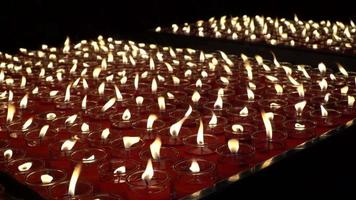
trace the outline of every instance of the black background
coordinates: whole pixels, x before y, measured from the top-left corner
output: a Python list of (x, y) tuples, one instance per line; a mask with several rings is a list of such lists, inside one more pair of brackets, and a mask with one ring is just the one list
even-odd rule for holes
[(268, 16), (275, 16), (291, 18), (295, 12), (302, 19), (312, 19), (319, 20), (326, 19), (348, 21), (355, 18), (356, 13), (353, 9), (352, 2), (344, 0), (340, 1), (307, 1), (287, 0), (283, 1), (225, 0), (154, 0), (147, 1), (129, 0), (99, 0), (101, 1), (67, 0), (60, 1), (42, 0), (2, 0), (0, 4), (1, 11), (0, 14), (0, 51), (16, 51), (19, 47), (36, 48), (43, 43), (58, 45), (62, 43), (67, 35), (76, 40), (83, 39), (93, 38), (100, 34), (114, 36), (121, 34), (139, 33), (150, 28), (156, 27), (158, 25), (168, 25), (172, 23), (179, 23), (193, 21), (197, 19), (206, 19), (212, 16), (231, 15), (241, 15), (246, 14), (250, 15), (261, 14)]

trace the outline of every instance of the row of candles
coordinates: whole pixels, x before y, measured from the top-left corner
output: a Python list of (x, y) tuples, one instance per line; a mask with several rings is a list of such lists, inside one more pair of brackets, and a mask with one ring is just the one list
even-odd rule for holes
[(301, 20), (295, 15), (293, 20), (289, 20), (285, 18), (276, 18), (266, 17), (258, 15), (254, 16), (245, 16), (228, 17), (224, 16), (217, 18), (213, 17), (207, 20), (199, 20), (193, 24), (185, 23), (181, 25), (174, 24), (169, 28), (156, 27), (155, 32), (168, 32), (176, 34), (193, 35), (201, 37), (209, 37), (252, 42), (261, 42), (273, 45), (279, 45), (292, 46), (329, 51), (351, 54), (356, 54), (354, 42), (356, 35), (356, 28), (355, 24), (351, 19), (350, 23), (344, 23), (339, 21), (333, 22), (329, 20), (325, 20), (318, 22), (311, 20)]
[(335, 72), (321, 63), (315, 68), (305, 65), (296, 65), (280, 62), (274, 57), (273, 61), (268, 61), (257, 55), (253, 58), (245, 55), (228, 55), (222, 52), (207, 53), (199, 50), (162, 47), (156, 45), (115, 40), (99, 36), (96, 41), (83, 41), (72, 46), (68, 38), (63, 48), (59, 49), (43, 45), (41, 50), (33, 51), (21, 49), (18, 55), (0, 54), (0, 81), (1, 85), (0, 102), (1, 137), (0, 144), (0, 169), (36, 191), (46, 199), (176, 199), (196, 192), (281, 153), (355, 117), (356, 113), (354, 106), (356, 87), (355, 74), (346, 70), (342, 65), (337, 64), (339, 71)]

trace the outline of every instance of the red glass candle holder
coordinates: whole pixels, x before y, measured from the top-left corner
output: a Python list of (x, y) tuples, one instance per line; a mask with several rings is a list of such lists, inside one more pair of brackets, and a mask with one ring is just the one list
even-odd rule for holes
[(166, 127), (168, 128), (160, 129), (162, 130), (158, 131), (158, 134), (162, 141), (162, 144), (166, 146), (179, 146), (183, 145), (183, 138), (188, 136), (192, 134), (191, 130), (190, 128), (182, 127), (181, 128), (178, 135), (179, 136), (170, 134), (170, 127)]
[[(273, 128), (273, 130), (280, 129), (282, 128), (284, 121), (285, 123), (286, 118), (285, 116), (277, 113), (274, 113), (273, 116), (273, 120), (271, 120), (271, 124)], [(253, 123), (257, 125), (259, 127), (264, 127), (263, 121), (261, 117), (261, 115), (255, 115), (253, 118)]]
[(81, 108), (81, 98), (78, 96), (71, 95), (70, 100), (71, 101), (64, 101), (65, 97), (58, 97), (54, 99), (54, 103), (56, 104), (56, 108), (58, 109), (65, 110), (80, 110)]
[(259, 106), (257, 104), (258, 100), (262, 99), (263, 98), (259, 95), (254, 94), (256, 95), (254, 95), (254, 99), (249, 99), (247, 94), (240, 94), (242, 95), (238, 95), (234, 101), (234, 105), (240, 106), (249, 105), (249, 107), (255, 107)]
[(36, 129), (38, 126), (39, 125), (35, 122), (32, 122), (31, 125), (26, 128), (23, 128), (23, 125), (25, 122), (21, 120), (17, 121), (8, 125), (7, 130), (8, 128), (9, 140), (11, 147), (20, 148), (27, 144), (26, 143), (24, 139), (24, 136), (28, 131)]
[(217, 137), (213, 135), (204, 134), (204, 144), (197, 144), (197, 136), (196, 134), (184, 138), (182, 142), (186, 145), (185, 148), (186, 153), (194, 155), (202, 155), (200, 156), (206, 155), (210, 155), (215, 153), (215, 149), (219, 146), (219, 141)]
[(148, 159), (151, 159), (153, 164), (154, 169), (158, 169), (162, 170), (169, 171), (174, 163), (179, 159), (179, 153), (175, 148), (169, 147), (161, 147), (160, 152), (160, 157), (159, 159), (155, 159), (153, 158), (149, 149), (145, 150), (142, 150), (139, 154), (140, 158), (144, 163), (147, 162)]
[(54, 185), (50, 187), (49, 192), (50, 199), (57, 200), (64, 200), (62, 199), (68, 200), (72, 200), (74, 199), (79, 200), (83, 200), (89, 198), (93, 195), (93, 186), (89, 183), (80, 181), (76, 183), (75, 190), (75, 194), (71, 196), (68, 192), (69, 185), (69, 181), (65, 181), (67, 182), (62, 182)]
[(87, 139), (88, 139), (90, 146), (95, 147), (105, 148), (109, 146), (110, 146), (110, 142), (116, 139), (121, 138), (121, 135), (119, 131), (114, 130), (110, 130), (110, 133), (107, 138), (102, 138), (102, 131), (100, 130), (96, 130), (89, 135)]
[(207, 187), (213, 185), (216, 178), (216, 167), (214, 163), (203, 159), (194, 159), (198, 163), (200, 170), (199, 172), (192, 172), (190, 169), (193, 159), (185, 160), (179, 162), (175, 164), (173, 168), (176, 173), (176, 178), (174, 182), (174, 187), (176, 191), (177, 197), (178, 198), (185, 196)]
[(9, 173), (13, 175), (18, 181), (23, 182), (25, 181), (26, 175), (36, 170), (43, 169), (45, 166), (45, 164), (43, 160), (32, 158), (23, 158), (21, 159), (15, 160), (9, 163), (8, 168), (7, 168)]
[(75, 165), (79, 163), (83, 164), (82, 165), (81, 177), (86, 180), (91, 181), (95, 181), (99, 179), (98, 168), (99, 165), (103, 163), (108, 156), (108, 155), (105, 150), (97, 148), (87, 148), (83, 149), (80, 149), (75, 151), (70, 155), (70, 159), (73, 163)]
[(324, 117), (322, 115), (320, 108), (318, 108), (310, 112), (310, 118), (314, 121), (315, 121), (317, 126), (322, 127), (333, 127), (339, 125), (341, 122), (341, 116), (342, 116), (340, 112), (332, 109), (326, 109), (328, 113), (328, 116)]
[(330, 107), (336, 108), (334, 109), (342, 113), (342, 115), (350, 117), (355, 117), (356, 115), (356, 104), (352, 105), (353, 106), (349, 105), (348, 106), (348, 101), (346, 100), (341, 100), (343, 101), (336, 102)]
[(279, 113), (283, 114), (285, 116), (290, 119), (306, 119), (310, 116), (307, 115), (314, 109), (310, 106), (306, 105), (301, 113), (297, 112), (294, 105), (288, 105), (283, 108), (283, 111), (279, 111)]
[[(184, 120), (183, 126), (187, 127), (191, 127), (196, 126), (196, 119), (197, 121), (200, 117), (200, 112), (199, 112), (196, 110), (192, 110), (191, 114), (188, 117), (185, 121)], [(175, 120), (178, 121), (180, 119), (182, 119), (187, 111), (187, 109), (177, 109), (169, 114), (170, 118)]]
[(302, 119), (299, 119), (295, 120), (289, 120), (283, 123), (284, 130), (287, 130), (289, 137), (299, 139), (303, 139), (312, 138), (316, 134), (315, 132), (316, 126), (314, 122), (309, 120)]
[(156, 138), (157, 132), (165, 127), (165, 122), (161, 120), (156, 120), (154, 121), (152, 129), (147, 129), (147, 119), (143, 119), (143, 120), (136, 121), (133, 125), (134, 130), (137, 134), (139, 136), (145, 140), (151, 140)]
[[(26, 151), (22, 149), (4, 148), (0, 148), (0, 156), (1, 154), (0, 161), (0, 168), (1, 170), (5, 170), (10, 162), (11, 162), (15, 160), (24, 158), (26, 154)], [(11, 154), (11, 156), (9, 155), (5, 155), (6, 152)]]
[[(65, 181), (67, 175), (64, 171), (55, 169), (42, 169), (31, 172), (26, 177), (25, 183), (37, 192), (44, 198), (49, 198), (49, 188), (53, 185), (57, 183)], [(42, 178), (45, 176), (50, 177), (48, 180)]]
[(30, 131), (25, 134), (25, 139), (27, 143), (28, 148), (27, 149), (27, 153), (29, 156), (33, 156), (40, 157), (44, 158), (49, 156), (48, 145), (58, 139), (57, 134), (58, 133), (54, 131), (49, 129), (46, 134), (42, 137), (39, 134), (40, 130), (39, 129), (35, 129)]
[[(226, 118), (225, 117), (217, 116), (217, 123), (215, 124), (209, 124), (210, 119), (211, 121), (212, 116), (203, 116), (202, 119), (203, 123), (207, 125), (206, 126), (205, 130), (207, 134), (216, 135), (220, 135), (224, 133), (224, 128), (227, 124), (228, 122)], [(196, 121), (197, 126), (199, 126), (199, 120)]]
[(286, 133), (279, 131), (274, 130), (272, 138), (267, 137), (265, 129), (260, 131), (257, 131), (251, 136), (252, 142), (255, 148), (258, 152), (268, 152), (274, 150), (284, 150), (286, 146), (286, 140), (288, 136)]
[(116, 194), (112, 194), (113, 193), (109, 194), (96, 194), (96, 195), (92, 197), (86, 198), (86, 200), (125, 200), (122, 197)]
[(147, 181), (142, 180), (141, 177), (144, 171), (140, 170), (135, 172), (131, 174), (127, 177), (126, 181), (129, 186), (130, 194), (128, 197), (131, 200), (147, 199), (148, 200), (161, 200), (170, 199), (171, 197), (170, 179), (169, 175), (165, 172), (160, 170), (154, 170), (154, 172), (153, 176), (151, 180), (146, 182)]
[(222, 108), (218, 107), (216, 107), (214, 106), (215, 102), (209, 102), (205, 104), (204, 104), (203, 108), (204, 108), (203, 112), (206, 114), (211, 114), (209, 113), (214, 112), (216, 115), (221, 116), (225, 113), (223, 112), (227, 110), (232, 107), (230, 103), (223, 103), (223, 107)]
[(107, 110), (103, 112), (102, 110), (102, 106), (98, 106), (90, 109), (88, 109), (88, 115), (90, 119), (98, 121), (98, 122), (109, 121), (111, 115), (115, 114), (117, 112), (115, 108), (116, 107), (112, 107)]
[(141, 139), (136, 143), (129, 146), (130, 147), (125, 147), (125, 145), (123, 139), (124, 138), (118, 138), (120, 139), (113, 140), (110, 145), (111, 149), (111, 155), (114, 157), (121, 158), (125, 158), (129, 159), (134, 158), (138, 158), (138, 154), (139, 150), (144, 146), (145, 142)]

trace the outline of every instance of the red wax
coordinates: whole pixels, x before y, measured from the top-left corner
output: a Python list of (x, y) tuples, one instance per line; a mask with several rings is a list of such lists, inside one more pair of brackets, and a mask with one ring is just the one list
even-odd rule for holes
[(68, 182), (63, 182), (53, 185), (50, 189), (49, 193), (50, 199), (59, 200), (63, 200), (63, 199), (67, 200), (74, 199), (79, 200), (83, 200), (88, 198), (92, 196), (93, 192), (93, 186), (90, 184), (86, 182), (80, 182), (82, 181), (77, 182), (75, 189), (75, 193), (74, 196), (68, 194), (69, 182), (67, 181)]

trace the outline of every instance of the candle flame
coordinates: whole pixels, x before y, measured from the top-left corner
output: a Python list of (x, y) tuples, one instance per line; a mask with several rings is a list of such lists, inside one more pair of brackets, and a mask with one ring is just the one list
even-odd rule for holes
[(137, 72), (134, 79), (134, 84), (135, 90), (138, 90), (139, 82), (139, 75)]
[(117, 102), (118, 101), (122, 101), (123, 99), (123, 97), (117, 85), (114, 85), (115, 93)]
[(274, 85), (277, 95), (282, 95), (283, 93), (283, 88), (280, 84), (276, 84)]
[(347, 85), (343, 87), (340, 89), (340, 91), (342, 95), (346, 95), (348, 93), (349, 87)]
[(123, 141), (125, 149), (127, 149), (131, 147), (133, 145), (139, 142), (140, 141), (140, 137), (134, 137), (128, 136), (124, 136), (123, 139)]
[(14, 96), (12, 91), (10, 90), (9, 89), (8, 102), (12, 102), (13, 100), (13, 96)]
[(159, 110), (161, 111), (165, 111), (166, 109), (165, 98), (163, 96), (159, 96), (161, 97), (158, 97), (158, 102)]
[(289, 76), (287, 76), (289, 81), (295, 86), (299, 86), (300, 84), (300, 83), (296, 81), (293, 77), (288, 75)]
[(31, 168), (33, 163), (31, 162), (28, 162), (24, 163), (18, 166), (18, 170), (21, 172), (23, 172), (27, 171)]
[(201, 96), (198, 91), (194, 91), (193, 96), (192, 94), (192, 98), (191, 98), (193, 103), (196, 103), (200, 100)]
[(214, 112), (212, 112), (212, 116), (208, 124), (210, 128), (213, 128), (217, 126), (218, 119), (217, 118), (217, 117)]
[(102, 107), (101, 112), (105, 112), (115, 104), (116, 100), (116, 98), (114, 97), (112, 98), (106, 102), (104, 106)]
[(110, 134), (110, 132), (109, 128), (105, 128), (102, 132), (101, 134), (101, 138), (102, 140), (106, 140)]
[(199, 128), (197, 134), (197, 144), (200, 145), (204, 145), (204, 128), (202, 119), (200, 119), (200, 123)]
[(154, 121), (158, 119), (158, 116), (154, 114), (150, 114), (147, 120), (147, 127), (146, 125), (147, 130), (152, 130), (154, 122)]
[(328, 83), (327, 83), (326, 79), (323, 78), (320, 82), (319, 80), (319, 83), (318, 83), (320, 87), (321, 91), (326, 91), (328, 87)]
[(144, 98), (142, 96), (138, 96), (134, 99), (136, 100), (136, 103), (139, 107), (140, 106), (143, 104)]
[(56, 96), (59, 92), (58, 90), (53, 90), (49, 92), (49, 96), (52, 97)]
[(100, 74), (102, 69), (100, 67), (96, 67), (93, 71), (92, 75), (94, 79), (98, 79), (98, 78)]
[(10, 149), (6, 149), (8, 150), (5, 150), (3, 154), (5, 159), (8, 160), (10, 160), (11, 159), (13, 155), (13, 151)]
[(300, 102), (295, 104), (295, 108), (298, 116), (300, 116), (302, 113), (307, 103), (307, 101), (302, 101)]
[(216, 100), (214, 104), (214, 109), (222, 109), (223, 107), (223, 100), (221, 96), (222, 95), (218, 95)]
[(305, 96), (305, 92), (303, 84), (301, 84), (297, 86), (297, 90), (299, 97), (304, 97)]
[(81, 132), (89, 132), (90, 128), (88, 124), (84, 122), (81, 126)]
[(156, 79), (154, 77), (153, 81), (152, 79), (151, 90), (154, 95), (157, 91), (158, 86), (157, 83)]
[(126, 167), (125, 166), (121, 166), (117, 168), (116, 168), (113, 173), (115, 174), (120, 173), (118, 174), (122, 174), (126, 173)]
[(73, 83), (69, 83), (66, 89), (65, 95), (64, 102), (69, 102), (70, 100), (70, 91), (72, 84)]
[(348, 96), (348, 107), (353, 107), (354, 105), (355, 99), (356, 98), (352, 96)]
[(151, 58), (153, 57), (150, 57), (149, 62), (149, 66), (150, 70), (155, 70), (155, 64), (153, 59)]
[(40, 178), (42, 183), (45, 184), (51, 183), (53, 181), (53, 177), (51, 175), (47, 174), (42, 174)]
[(122, 115), (122, 119), (125, 121), (127, 121), (131, 119), (131, 114), (129, 109), (125, 109), (125, 110)]
[(339, 63), (337, 63), (338, 68), (341, 73), (346, 77), (350, 76), (349, 75), (345, 68)]
[(74, 123), (78, 116), (79, 115), (76, 114), (69, 116), (65, 121), (66, 126), (68, 123), (70, 125)]
[(200, 168), (198, 162), (194, 159), (193, 159), (190, 167), (189, 168), (190, 171), (194, 173), (199, 173), (200, 172)]
[(32, 123), (33, 121), (33, 117), (31, 117), (27, 120), (26, 121), (23, 125), (22, 128), (22, 130), (26, 130)]
[(229, 83), (229, 82), (228, 78), (224, 77), (220, 77), (221, 82), (222, 80), (223, 85), (228, 85)]
[(78, 140), (74, 140), (70, 139), (69, 140), (65, 140), (61, 146), (61, 151), (71, 151), (75, 145), (77, 141)]
[(159, 137), (158, 136), (150, 146), (150, 151), (153, 159), (155, 160), (159, 160), (160, 158), (160, 153), (161, 145), (162, 145), (161, 141)]
[(7, 111), (7, 117), (6, 119), (7, 123), (11, 123), (13, 120), (14, 114), (15, 116), (16, 109), (14, 105), (15, 104), (9, 103), (7, 107), (8, 108)]
[(255, 58), (258, 64), (259, 65), (263, 65), (263, 58), (259, 55), (255, 55)]
[(331, 93), (326, 93), (328, 94), (325, 94), (324, 98), (324, 102), (327, 103), (329, 100), (330, 95), (331, 97)]
[(273, 82), (277, 82), (279, 79), (276, 77), (271, 75), (267, 75), (265, 76), (269, 81)]
[(202, 83), (201, 79), (198, 79), (196, 82), (195, 86), (198, 88), (201, 88), (202, 87)]
[(320, 105), (321, 113), (322, 117), (327, 117), (328, 116), (328, 112), (324, 107), (323, 105)]
[(167, 91), (167, 95), (168, 99), (175, 99), (175, 97), (172, 93), (168, 92)]
[(83, 98), (83, 99), (81, 103), (82, 110), (86, 110), (87, 106), (87, 96), (86, 94)]
[(76, 185), (80, 174), (81, 172), (82, 165), (81, 164), (77, 164), (74, 169), (69, 183), (68, 194), (73, 197), (74, 196), (75, 196)]
[(107, 63), (106, 59), (103, 59), (101, 62), (101, 69), (105, 71), (107, 68)]
[(231, 153), (236, 154), (238, 152), (239, 148), (239, 141), (236, 139), (231, 139), (229, 140), (228, 141), (228, 147)]
[(295, 129), (298, 130), (304, 130), (305, 129), (305, 125), (304, 124), (296, 123), (295, 124)]
[(153, 178), (154, 174), (153, 166), (152, 163), (151, 159), (148, 159), (146, 167), (144, 172), (142, 173), (141, 178), (141, 179), (145, 181), (148, 186), (148, 182)]
[(255, 97), (255, 96), (252, 90), (248, 87), (246, 88), (247, 92), (248, 100), (251, 101), (253, 101)]
[(56, 114), (54, 113), (50, 113), (46, 114), (46, 119), (51, 121), (55, 119), (56, 118)]
[(105, 87), (105, 82), (102, 82), (98, 87), (98, 93), (101, 97), (102, 96), (104, 95)]
[(49, 125), (46, 125), (42, 126), (41, 130), (40, 128), (39, 137), (42, 138), (46, 135), (46, 134), (49, 128)]
[(21, 89), (25, 88), (26, 84), (26, 77), (24, 76), (22, 76), (20, 86), (20, 88), (23, 88)]
[(249, 112), (247, 107), (245, 106), (239, 113), (240, 116), (248, 116)]
[(271, 114), (274, 114), (272, 113), (267, 113), (263, 112), (261, 113), (263, 121), (265, 127), (266, 133), (268, 139), (271, 140), (273, 136), (273, 133), (271, 121)]
[(323, 74), (326, 72), (326, 65), (322, 62), (318, 64), (318, 68), (320, 73)]
[(180, 84), (180, 79), (178, 77), (174, 76), (172, 76), (172, 80), (174, 85), (176, 86)]
[(231, 126), (233, 132), (242, 133), (244, 130), (243, 126), (239, 124), (233, 124), (232, 127)]

